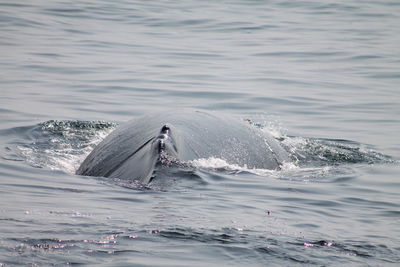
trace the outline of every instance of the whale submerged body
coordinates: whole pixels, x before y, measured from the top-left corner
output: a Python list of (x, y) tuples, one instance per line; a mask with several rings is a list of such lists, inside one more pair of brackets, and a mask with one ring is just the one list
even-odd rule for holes
[(289, 160), (288, 154), (277, 141), (269, 134), (244, 122), (225, 115), (202, 111), (182, 110), (144, 116), (130, 121), (117, 128), (98, 145), (86, 158), (76, 172), (79, 175), (108, 177), (122, 179), (137, 180), (144, 184), (149, 183), (157, 164), (167, 157), (177, 162), (186, 162), (196, 159), (213, 157), (222, 159), (229, 163), (249, 168), (272, 169), (279, 169), (282, 163)]

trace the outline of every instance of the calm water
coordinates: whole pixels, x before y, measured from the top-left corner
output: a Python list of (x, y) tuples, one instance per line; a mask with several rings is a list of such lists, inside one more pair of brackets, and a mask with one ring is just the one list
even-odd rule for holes
[[(400, 183), (399, 179), (400, 139), (400, 5), (398, 1), (101, 1), (0, 1), (0, 266), (34, 266), (80, 264), (112, 266), (275, 266), (313, 265), (396, 266), (400, 261)], [(91, 149), (119, 124), (142, 114), (180, 107), (221, 111), (252, 122), (254, 126), (273, 133), (291, 154), (293, 162), (280, 171), (251, 170), (214, 159), (202, 159), (198, 168), (178, 171), (169, 177), (160, 177), (147, 187), (110, 179), (77, 176), (73, 173)]]

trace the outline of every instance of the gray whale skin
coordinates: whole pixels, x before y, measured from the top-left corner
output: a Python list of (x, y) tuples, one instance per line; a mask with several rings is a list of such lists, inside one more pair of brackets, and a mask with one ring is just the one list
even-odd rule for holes
[(288, 153), (282, 147), (271, 135), (247, 123), (222, 114), (211, 112), (188, 110), (179, 110), (144, 116), (130, 121), (120, 126), (102, 141), (85, 159), (76, 172), (79, 175), (116, 178), (122, 179), (137, 180), (144, 184), (149, 183), (157, 164), (166, 156), (180, 162), (186, 162), (196, 159), (213, 157), (222, 159), (229, 163), (249, 168), (272, 169), (279, 169), (283, 162), (289, 161)]

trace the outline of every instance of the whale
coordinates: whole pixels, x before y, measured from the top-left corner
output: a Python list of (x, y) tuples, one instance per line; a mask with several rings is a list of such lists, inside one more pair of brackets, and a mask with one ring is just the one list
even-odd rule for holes
[(218, 158), (224, 160), (228, 163), (249, 168), (279, 170), (284, 163), (290, 161), (288, 153), (276, 138), (269, 133), (247, 122), (225, 114), (200, 110), (173, 110), (141, 116), (125, 123), (118, 127), (96, 146), (80, 165), (76, 172), (77, 175), (115, 178), (138, 181), (143, 184), (149, 184), (155, 176), (157, 166), (174, 163), (183, 166), (197, 159)]

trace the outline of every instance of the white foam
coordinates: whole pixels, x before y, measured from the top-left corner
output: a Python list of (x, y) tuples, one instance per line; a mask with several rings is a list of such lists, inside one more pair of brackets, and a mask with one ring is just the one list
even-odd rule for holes
[[(60, 170), (69, 173), (74, 174), (81, 163), (97, 144), (101, 142), (113, 129), (96, 132), (84, 145), (69, 143), (71, 141), (60, 138), (51, 138), (48, 143), (44, 145), (40, 143), (33, 143), (29, 145), (22, 145), (16, 146), (20, 153), (27, 163), (34, 167), (41, 168), (47, 168), (53, 170)], [(68, 137), (74, 137), (72, 133)]]
[(192, 160), (187, 163), (194, 167), (215, 170), (222, 170), (234, 172), (234, 173), (247, 172), (262, 176), (269, 175), (277, 171), (273, 170), (263, 169), (252, 168), (248, 168), (245, 164), (244, 166), (240, 166), (236, 164), (231, 164), (222, 159), (214, 157), (211, 157), (207, 158), (203, 158)]
[(333, 167), (329, 166), (319, 167), (301, 167), (297, 165), (293, 162), (284, 162), (279, 170), (262, 169), (254, 168), (249, 168), (246, 166), (241, 166), (234, 164), (230, 164), (224, 160), (219, 158), (211, 157), (209, 158), (204, 158), (193, 160), (187, 163), (194, 167), (206, 169), (213, 171), (226, 171), (230, 172), (234, 174), (245, 173), (249, 173), (254, 174), (260, 176), (273, 178), (280, 179), (287, 179), (290, 177), (291, 180), (296, 180), (309, 181), (310, 179), (323, 177), (332, 171)]
[(210, 158), (202, 158), (193, 160), (189, 162), (188, 163), (195, 167), (205, 168), (216, 169), (224, 169), (231, 170), (235, 169), (240, 168), (238, 165), (232, 164), (227, 163), (225, 160), (218, 158), (212, 157), (208, 157)]

